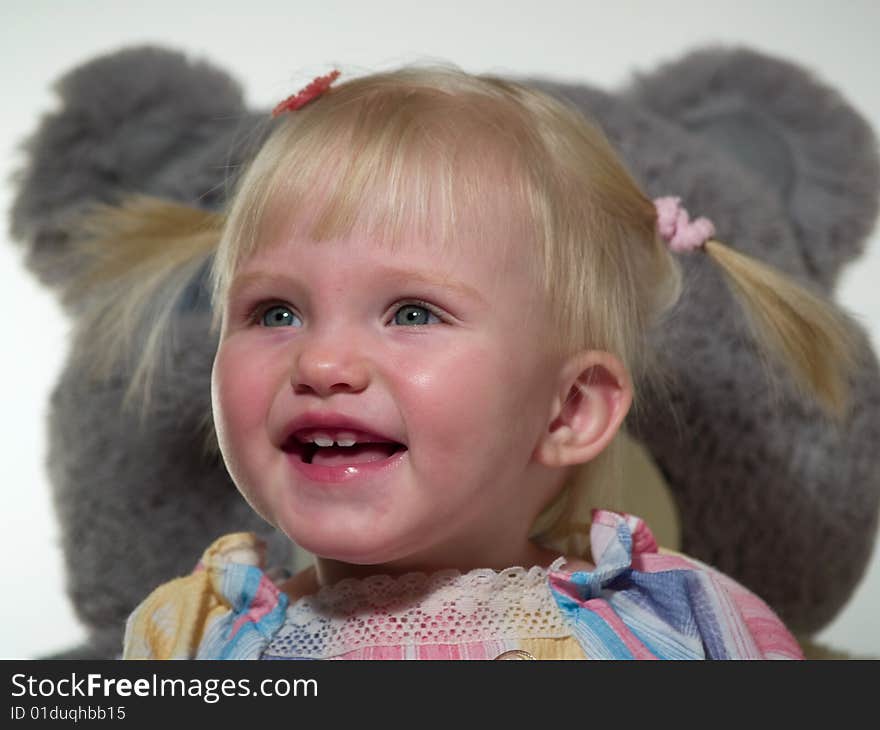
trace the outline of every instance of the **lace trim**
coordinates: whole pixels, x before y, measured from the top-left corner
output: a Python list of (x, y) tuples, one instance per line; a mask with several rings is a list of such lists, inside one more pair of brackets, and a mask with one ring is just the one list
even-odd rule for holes
[(374, 576), (364, 579), (346, 579), (333, 586), (323, 588), (315, 595), (302, 598), (288, 607), (285, 622), (264, 652), (279, 657), (328, 658), (368, 647), (441, 645), (535, 638), (560, 638), (570, 636), (571, 632), (559, 610), (549, 588), (548, 574), (558, 570), (566, 559), (561, 556), (547, 569), (536, 566), (528, 569), (514, 567), (498, 572), (488, 569), (478, 569), (463, 574), (455, 570), (440, 571), (432, 574), (412, 573), (398, 577)]

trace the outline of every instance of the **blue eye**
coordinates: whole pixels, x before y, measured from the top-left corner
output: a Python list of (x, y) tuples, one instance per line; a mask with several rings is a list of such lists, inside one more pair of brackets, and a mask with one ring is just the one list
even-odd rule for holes
[(415, 304), (404, 304), (395, 312), (394, 323), (404, 325), (416, 325), (433, 324), (429, 321), (432, 316), (437, 323), (441, 323), (441, 320), (428, 308), (424, 306)]
[(265, 309), (259, 319), (260, 323), (264, 326), (269, 327), (282, 327), (292, 325), (294, 319), (300, 319), (297, 315), (293, 313), (291, 309), (283, 305), (274, 305)]

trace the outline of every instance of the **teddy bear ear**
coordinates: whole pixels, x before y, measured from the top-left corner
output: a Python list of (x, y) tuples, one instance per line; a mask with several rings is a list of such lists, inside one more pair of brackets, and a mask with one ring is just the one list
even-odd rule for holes
[(637, 75), (622, 95), (703, 139), (764, 181), (777, 195), (795, 234), (810, 276), (828, 292), (832, 290), (842, 266), (861, 255), (877, 216), (880, 187), (880, 162), (875, 135), (865, 119), (836, 91), (797, 64), (743, 48), (710, 47), (696, 50), (649, 73)]
[(97, 203), (117, 203), (122, 195), (136, 193), (211, 209), (222, 206), (229, 188), (217, 170), (236, 170), (253, 145), (261, 144), (260, 115), (245, 110), (241, 88), (229, 75), (202, 61), (189, 60), (184, 54), (146, 45), (102, 56), (67, 73), (54, 84), (61, 105), (45, 115), (32, 135), (23, 142), (24, 162), (13, 178), (16, 189), (11, 212), (11, 234), (26, 251), (26, 266), (45, 284), (63, 293), (69, 280), (85, 265), (83, 254), (70, 245), (72, 224), (84, 210)]

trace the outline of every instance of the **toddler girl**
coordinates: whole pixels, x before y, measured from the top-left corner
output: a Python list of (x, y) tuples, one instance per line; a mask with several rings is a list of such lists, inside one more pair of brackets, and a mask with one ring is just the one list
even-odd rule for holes
[[(278, 106), (274, 130), (242, 177), (224, 216), (140, 198), (92, 219), (93, 238), (125, 236), (141, 252), (158, 239), (155, 278), (171, 289), (210, 259), (218, 345), (212, 376), (213, 421), (224, 462), (243, 496), (264, 519), (316, 556), (315, 565), (284, 582), (272, 582), (261, 543), (251, 534), (226, 535), (207, 548), (194, 574), (158, 587), (128, 619), (125, 658), (798, 658), (799, 646), (765, 604), (734, 581), (691, 558), (659, 549), (647, 525), (637, 517), (588, 506), (609, 473), (636, 384), (663, 385), (646, 352), (646, 335), (681, 294), (677, 252), (700, 250), (718, 262), (747, 306), (768, 353), (780, 354), (798, 380), (837, 413), (843, 409), (847, 345), (842, 328), (820, 301), (773, 271), (710, 239), (713, 226), (703, 218), (692, 223), (676, 198), (652, 201), (641, 192), (598, 129), (560, 102), (511, 82), (443, 69), (403, 69), (333, 85), (333, 73)], [(154, 346), (145, 353), (142, 374), (147, 379)]]

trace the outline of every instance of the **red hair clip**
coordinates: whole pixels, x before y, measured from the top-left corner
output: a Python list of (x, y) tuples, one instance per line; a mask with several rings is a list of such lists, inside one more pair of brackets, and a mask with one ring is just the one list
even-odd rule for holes
[(272, 114), (273, 118), (286, 111), (296, 111), (326, 92), (334, 81), (340, 76), (340, 70), (335, 70), (324, 76), (320, 76), (316, 78), (299, 92), (287, 98), (281, 102), (273, 109)]

